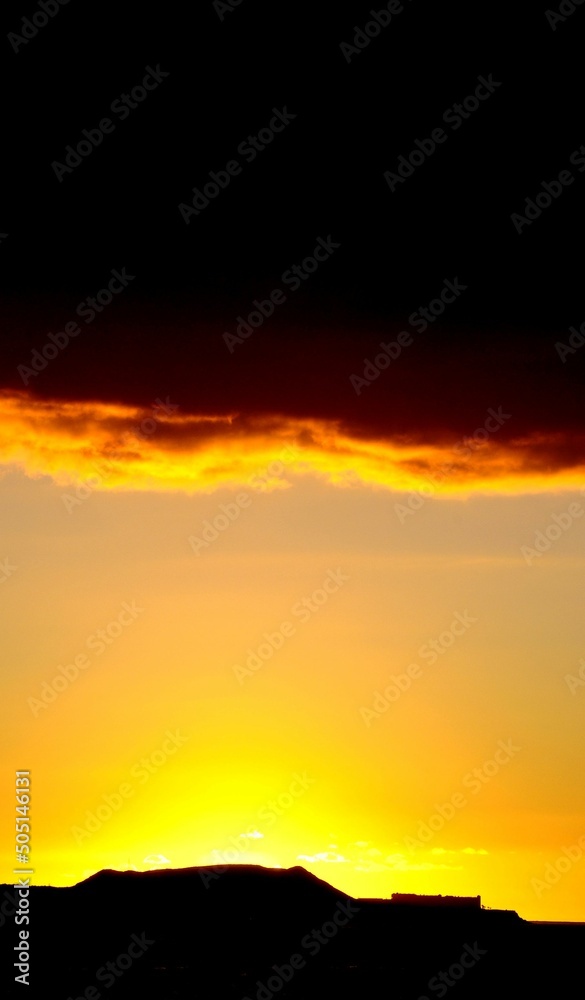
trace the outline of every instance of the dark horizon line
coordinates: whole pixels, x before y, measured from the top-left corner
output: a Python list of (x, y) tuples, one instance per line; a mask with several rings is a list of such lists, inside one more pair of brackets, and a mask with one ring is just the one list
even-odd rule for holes
[[(517, 910), (497, 908), (481, 903), (481, 894), (474, 896), (456, 896), (452, 894), (393, 893), (391, 897), (357, 897), (338, 889), (330, 883), (300, 865), (295, 865), (288, 867), (273, 867), (251, 863), (227, 863), (223, 865), (197, 865), (180, 868), (153, 868), (142, 871), (105, 868), (97, 871), (83, 879), (70, 885), (36, 884), (29, 885), (29, 889), (69, 889), (92, 883), (104, 876), (124, 876), (139, 877), (161, 875), (183, 876), (203, 872), (212, 873), (219, 878), (226, 874), (226, 869), (246, 871), (251, 874), (255, 872), (284, 873), (305, 877), (343, 895), (347, 898), (366, 905), (387, 904), (397, 908), (421, 907), (427, 910), (440, 909), (456, 910), (475, 909), (485, 913), (514, 915), (524, 923), (562, 926), (566, 925), (585, 926), (585, 920), (531, 920), (521, 917)], [(457, 900), (470, 900), (469, 904), (458, 903), (429, 903), (430, 899)], [(393, 896), (406, 896), (412, 898), (414, 902), (394, 900)], [(14, 887), (11, 883), (0, 884), (0, 890), (6, 890)], [(471, 900), (480, 900), (480, 904), (476, 906)]]

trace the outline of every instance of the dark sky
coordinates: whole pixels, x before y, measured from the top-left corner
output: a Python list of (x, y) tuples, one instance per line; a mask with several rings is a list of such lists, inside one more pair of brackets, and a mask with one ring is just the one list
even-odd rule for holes
[[(580, 108), (585, 7), (552, 27), (542, 6), (510, 11), (504, 5), (432, 4), (408, 0), (359, 52), (341, 51), (385, 4), (244, 1), (223, 14), (206, 0), (191, 6), (70, 0), (25, 44), (7, 38), (41, 7), (20, 3), (3, 12), (5, 178), (0, 241), (4, 330), (0, 386), (24, 388), (17, 368), (69, 321), (80, 321), (81, 335), (26, 387), (38, 395), (147, 401), (164, 391), (176, 395), (185, 409), (279, 409), (347, 418), (364, 427), (379, 425), (414, 433), (421, 425), (465, 429), (474, 412), (499, 403), (515, 408), (519, 427), (576, 431), (581, 425), (580, 387), (584, 363), (578, 351), (562, 364), (554, 345), (585, 319), (581, 252), (585, 182), (585, 125)], [(414, 342), (381, 378), (358, 396), (348, 378), (402, 329), (410, 331)], [(230, 353), (222, 337), (277, 287), (287, 295), (255, 332)], [(234, 158), (242, 169), (188, 225), (178, 209)], [(445, 140), (393, 192), (384, 174), (440, 127)], [(113, 269), (136, 276), (89, 324), (75, 314), (79, 303), (108, 285)], [(531, 224), (515, 225), (510, 217), (568, 168), (573, 179)], [(408, 319), (457, 277), (466, 290), (424, 332)], [(319, 237), (340, 244), (296, 290), (282, 280), (286, 271), (312, 253)], [(114, 127), (71, 172), (58, 171), (67, 151), (108, 116)], [(143, 82), (148, 66), (168, 74), (134, 109), (111, 104)], [(253, 157), (247, 140), (274, 122), (274, 109), (296, 116)], [(494, 88), (465, 119), (449, 109), (473, 95), (482, 76)]]

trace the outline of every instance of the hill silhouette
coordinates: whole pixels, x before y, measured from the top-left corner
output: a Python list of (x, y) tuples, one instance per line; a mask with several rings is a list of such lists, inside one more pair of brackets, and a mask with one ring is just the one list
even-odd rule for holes
[[(382, 995), (408, 1000), (445, 995), (456, 987), (455, 1000), (471, 997), (521, 997), (534, 991), (556, 996), (570, 993), (585, 940), (585, 925), (538, 925), (523, 920), (513, 911), (484, 910), (474, 906), (417, 905), (378, 900), (353, 899), (301, 868), (269, 869), (249, 864), (143, 872), (103, 870), (70, 888), (33, 886), (30, 893), (31, 959), (29, 997), (55, 996), (88, 1000), (138, 998), (165, 1000), (198, 997), (219, 1000), (270, 1000), (274, 997), (322, 998), (330, 995), (342, 1000)], [(18, 935), (13, 920), (15, 889), (1, 886), (5, 919), (0, 932), (6, 953), (12, 951)], [(7, 996), (23, 994), (8, 972)]]

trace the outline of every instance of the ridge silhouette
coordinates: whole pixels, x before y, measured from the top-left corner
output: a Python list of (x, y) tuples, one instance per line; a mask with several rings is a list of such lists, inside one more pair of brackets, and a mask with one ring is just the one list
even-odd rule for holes
[[(252, 864), (153, 870), (145, 872), (102, 870), (71, 887), (32, 886), (30, 892), (31, 948), (29, 997), (53, 995), (68, 1000), (144, 998), (151, 1000), (177, 1000), (194, 997), (234, 1000), (270, 1000), (274, 997), (311, 999), (329, 996), (344, 1000), (383, 995), (409, 1000), (444, 995), (456, 986), (455, 999), (501, 996), (520, 997), (534, 992), (564, 996), (579, 974), (579, 955), (585, 944), (585, 925), (538, 924), (525, 921), (514, 911), (485, 910), (478, 905), (433, 904), (428, 897), (407, 897), (407, 901), (354, 899), (298, 866), (276, 870)], [(1, 941), (12, 950), (17, 939), (13, 886), (1, 886), (5, 918), (0, 931)], [(17, 996), (22, 985), (7, 983), (7, 996)]]

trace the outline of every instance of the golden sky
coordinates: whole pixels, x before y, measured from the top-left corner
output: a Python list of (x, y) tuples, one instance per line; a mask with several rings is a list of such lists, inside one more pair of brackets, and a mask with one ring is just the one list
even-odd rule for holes
[[(375, 896), (400, 891), (480, 894), (487, 906), (515, 908), (525, 918), (583, 920), (585, 833), (585, 805), (582, 792), (585, 649), (581, 621), (585, 512), (582, 465), (560, 460), (562, 437), (542, 432), (514, 437), (513, 416), (497, 406), (479, 413), (465, 438), (417, 439), (369, 434), (338, 421), (286, 416), (184, 413), (164, 396), (150, 408), (93, 401), (37, 400), (25, 393), (5, 392), (0, 398), (3, 549), (0, 581), (5, 655), (4, 782), (9, 788), (14, 768), (32, 770), (32, 852), (36, 883), (71, 884), (97, 870), (253, 862), (306, 868), (352, 895)], [(0, 879), (12, 881), (12, 853), (4, 851)], [(11, 824), (13, 803), (5, 795), (3, 820)]]

